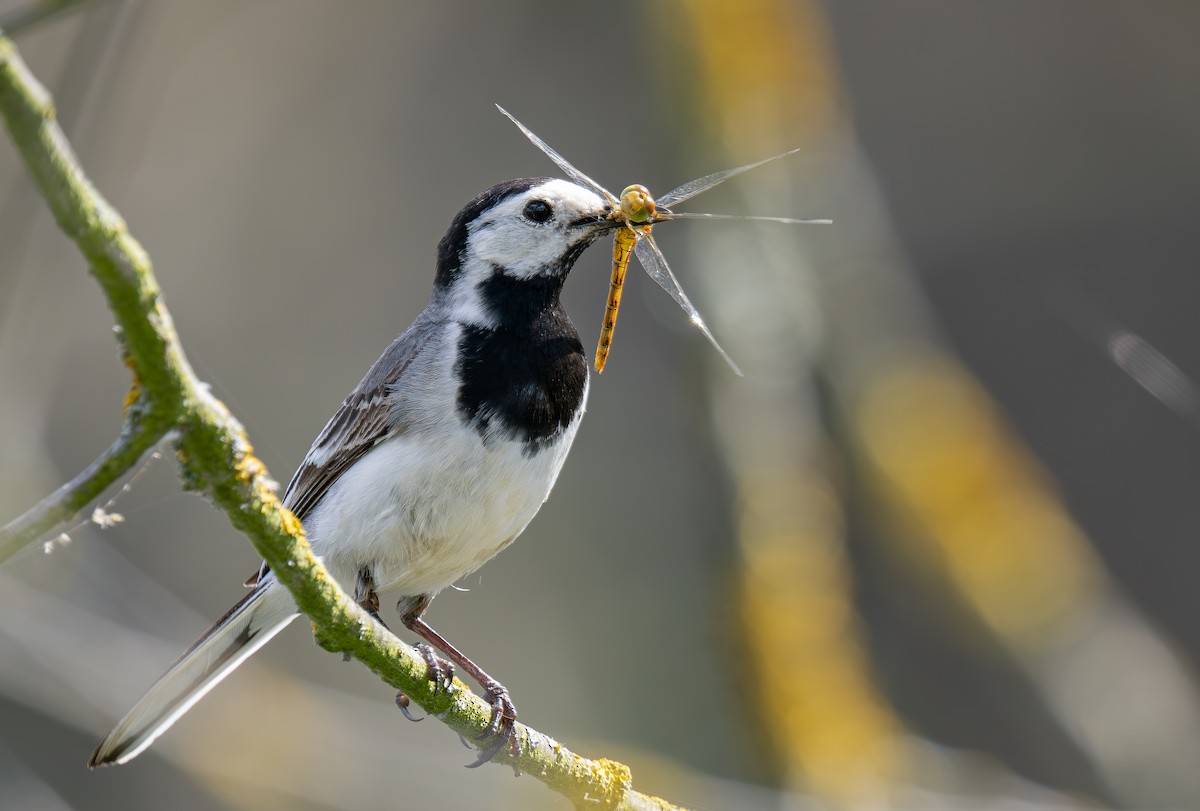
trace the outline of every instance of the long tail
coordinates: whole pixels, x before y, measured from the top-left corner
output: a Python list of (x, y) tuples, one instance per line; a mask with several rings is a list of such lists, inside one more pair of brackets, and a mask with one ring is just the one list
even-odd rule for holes
[(295, 605), (287, 591), (272, 579), (240, 601), (199, 638), (153, 686), (121, 720), (91, 756), (89, 768), (113, 764), (122, 764), (137, 756), (224, 678), (297, 616)]

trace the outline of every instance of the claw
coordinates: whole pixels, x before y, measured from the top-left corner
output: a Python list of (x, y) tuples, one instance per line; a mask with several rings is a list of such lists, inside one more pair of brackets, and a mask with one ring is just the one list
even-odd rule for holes
[(435, 696), (451, 687), (454, 677), (454, 669), (452, 664), (446, 660), (441, 658), (429, 644), (419, 643), (414, 647), (426, 662), (428, 667), (427, 679), (433, 682), (434, 686), (433, 692)]
[(408, 696), (402, 691), (396, 693), (395, 702), (397, 706), (407, 719), (414, 722), (418, 722), (424, 720), (424, 716), (420, 717), (416, 716), (409, 710), (411, 702)]
[(505, 742), (503, 738), (497, 737), (495, 741), (487, 746), (479, 750), (479, 753), (475, 761), (466, 765), (467, 768), (476, 768), (490, 761), (500, 750), (503, 746)]
[(517, 713), (507, 688), (497, 682), (485, 686), (485, 695), (492, 707), (491, 723), (485, 733), (480, 738), (497, 735), (506, 730), (506, 737), (510, 736), (515, 738), (515, 724)]
[(491, 739), (487, 745), (480, 749), (478, 757), (468, 768), (475, 768), (491, 760), (507, 743), (510, 756), (515, 757), (521, 753), (521, 743), (515, 725), (517, 713), (508, 691), (501, 683), (493, 681), (485, 685), (485, 695), (493, 707), (489, 726), (476, 740)]

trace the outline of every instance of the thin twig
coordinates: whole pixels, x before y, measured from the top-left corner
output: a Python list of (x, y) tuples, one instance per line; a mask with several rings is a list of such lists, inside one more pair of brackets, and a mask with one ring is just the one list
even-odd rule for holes
[(162, 438), (165, 431), (133, 428), (123, 432), (100, 456), (74, 478), (60, 487), (32, 508), (0, 528), (0, 564), (31, 544), (43, 538), (70, 520), (137, 464)]

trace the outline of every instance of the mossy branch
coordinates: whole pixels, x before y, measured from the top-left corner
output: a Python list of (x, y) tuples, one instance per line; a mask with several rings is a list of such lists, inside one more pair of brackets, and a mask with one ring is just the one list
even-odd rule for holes
[[(0, 32), (0, 116), (62, 231), (76, 243), (104, 294), (116, 321), (118, 340), (134, 379), (122, 429), (114, 444), (80, 475), (0, 531), (0, 561), (43, 536), (91, 502), (169, 432), (174, 432), (184, 486), (206, 494), (256, 548), (311, 621), (316, 639), (327, 650), (351, 655), (469, 741), (480, 737), (489, 725), (491, 707), (460, 682), (435, 695), (424, 659), (382, 627), (350, 599), (313, 556), (299, 521), (282, 505), (264, 465), (256, 457), (241, 425), (221, 402), (212, 396), (190, 368), (144, 249), (129, 233), (123, 220), (87, 180), (56, 120), (52, 99), (23, 63), (13, 43)], [(518, 723), (522, 752), (514, 758), (502, 750), (493, 761), (515, 767), (571, 799), (579, 808), (672, 809), (665, 801), (632, 790), (629, 767), (612, 761), (583, 759), (543, 734)]]

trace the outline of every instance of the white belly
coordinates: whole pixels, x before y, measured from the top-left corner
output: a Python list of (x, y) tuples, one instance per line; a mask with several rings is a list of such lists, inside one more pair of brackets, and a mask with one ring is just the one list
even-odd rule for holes
[(528, 457), (521, 442), (502, 440), (484, 444), (477, 432), (465, 431), (403, 434), (383, 442), (352, 466), (334, 485), (305, 523), (313, 547), (345, 589), (353, 593), (358, 570), (370, 565), (377, 590), (409, 595), (434, 594), (482, 565), (517, 537), (547, 498), (563, 464), (582, 415), (582, 409), (556, 444)]

